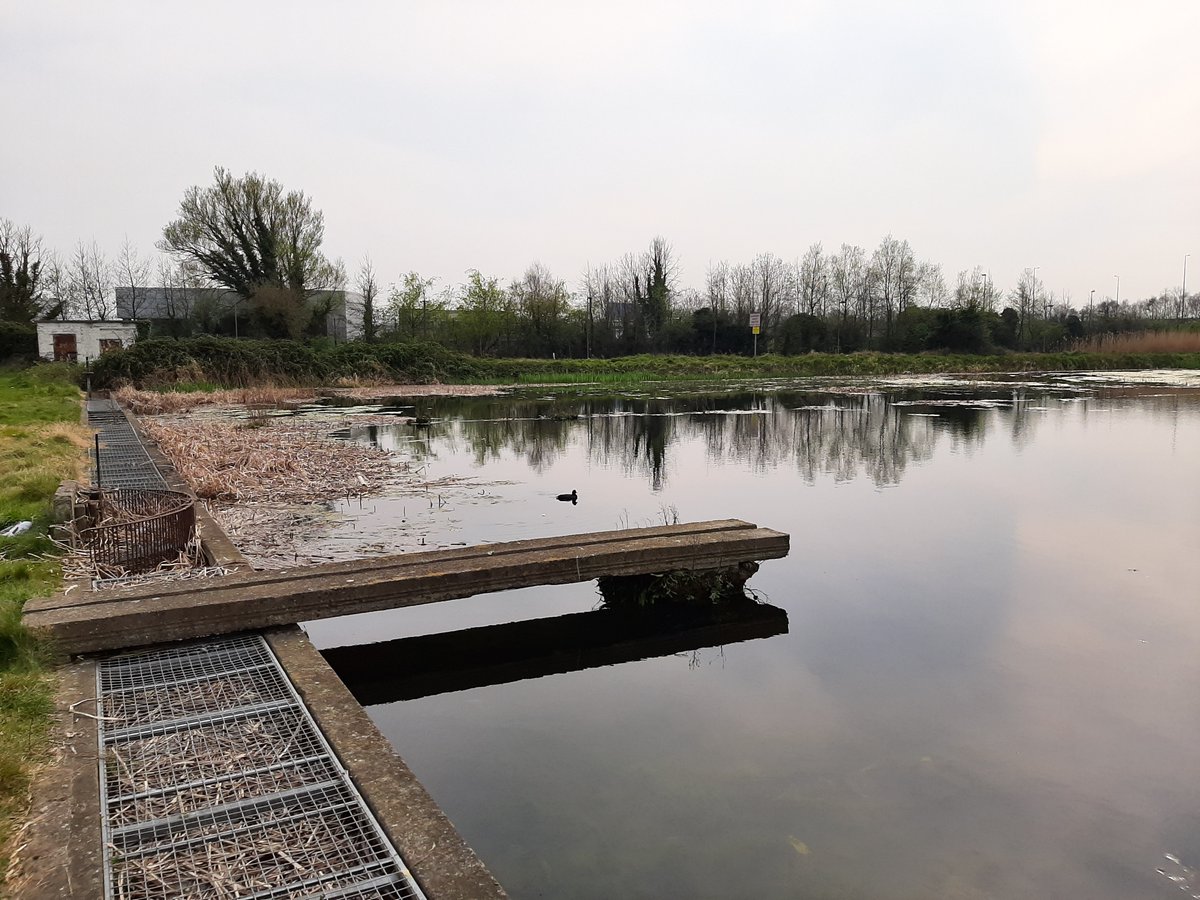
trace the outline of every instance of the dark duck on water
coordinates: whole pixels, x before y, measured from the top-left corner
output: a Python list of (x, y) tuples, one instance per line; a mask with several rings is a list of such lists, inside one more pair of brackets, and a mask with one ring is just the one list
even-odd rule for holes
[(573, 489), (569, 494), (559, 494), (556, 499), (560, 501), (571, 502), (572, 504), (576, 504), (578, 498), (577, 491)]

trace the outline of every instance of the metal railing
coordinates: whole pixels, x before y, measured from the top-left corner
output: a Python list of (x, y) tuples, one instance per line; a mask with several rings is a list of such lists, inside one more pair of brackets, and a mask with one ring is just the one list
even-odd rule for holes
[(162, 563), (176, 559), (192, 540), (195, 530), (195, 498), (188, 494), (164, 489), (132, 488), (97, 491), (95, 520), (101, 523), (80, 532), (80, 542), (90, 555), (97, 572), (118, 567), (131, 574), (150, 572)]

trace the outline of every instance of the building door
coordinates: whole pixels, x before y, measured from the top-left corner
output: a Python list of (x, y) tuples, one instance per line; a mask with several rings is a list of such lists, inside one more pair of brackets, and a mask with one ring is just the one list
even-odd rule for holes
[(73, 362), (77, 360), (77, 350), (76, 335), (72, 333), (67, 334), (53, 334), (54, 354), (55, 361), (69, 361)]

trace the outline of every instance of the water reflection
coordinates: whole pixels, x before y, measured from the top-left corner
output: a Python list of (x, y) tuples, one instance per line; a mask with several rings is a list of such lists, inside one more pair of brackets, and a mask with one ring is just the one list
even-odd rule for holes
[(1035, 394), (1019, 389), (976, 393), (965, 399), (962, 392), (864, 391), (832, 395), (828, 392), (779, 391), (684, 395), (680, 397), (576, 396), (513, 399), (502, 404), (492, 397), (430, 403), (434, 424), (419, 429), (404, 425), (351, 429), (353, 437), (409, 453), (418, 463), (468, 453), (477, 467), (508, 454), (522, 458), (533, 473), (541, 473), (579, 446), (594, 463), (619, 467), (625, 474), (647, 479), (653, 491), (661, 491), (671, 479), (671, 448), (700, 439), (711, 462), (743, 461), (757, 472), (792, 463), (808, 483), (825, 474), (845, 482), (866, 474), (877, 486), (897, 485), (909, 465), (929, 460), (938, 441), (947, 440), (964, 451), (981, 445), (989, 432), (1001, 427), (1018, 443), (1030, 439), (1048, 404), (1059, 402), (1060, 395)]
[[(514, 897), (998, 898), (1081, 897), (1115, 900), (1176, 896), (1200, 865), (1200, 655), (1198, 498), (1200, 494), (1200, 391), (1044, 379), (980, 385), (791, 386), (661, 396), (583, 393), (427, 403), (419, 411), (435, 419), (430, 429), (384, 428), (374, 438), (420, 452), (439, 475), (479, 466), (503, 501), (457, 502), (454, 538), (468, 542), (611, 528), (617, 511), (677, 502), (685, 520), (739, 516), (792, 534), (792, 555), (764, 565), (753, 585), (790, 618), (787, 634), (738, 644), (698, 665), (668, 656), (373, 705), (372, 717)], [(476, 618), (548, 615), (595, 606), (589, 585), (421, 608), (419, 627), (409, 615), (317, 624), (310, 630), (324, 646), (480, 625)], [(380, 502), (358, 525), (374, 535), (404, 508)], [(578, 508), (552, 499), (574, 486), (581, 490)], [(432, 535), (450, 519), (431, 516), (422, 525)]]

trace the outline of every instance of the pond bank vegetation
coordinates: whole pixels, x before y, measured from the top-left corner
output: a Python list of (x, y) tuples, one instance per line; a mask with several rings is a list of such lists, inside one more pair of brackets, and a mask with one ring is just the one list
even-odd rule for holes
[[(1200, 369), (1200, 349), (1183, 332), (1164, 343), (1154, 343), (1148, 335), (1131, 336), (1128, 344), (1115, 343), (1083, 352), (969, 354), (937, 353), (908, 354), (871, 352), (749, 356), (727, 355), (690, 356), (645, 354), (607, 359), (566, 358), (552, 359), (479, 358), (453, 352), (433, 343), (418, 342), (377, 344), (239, 340), (209, 337), (180, 340), (160, 339), (144, 341), (126, 349), (108, 353), (94, 364), (93, 386), (115, 390), (125, 385), (164, 392), (183, 386), (205, 390), (233, 389), (233, 402), (248, 402), (235, 389), (260, 388), (274, 393), (275, 399), (297, 401), (315, 386), (367, 387), (379, 384), (545, 384), (590, 382), (633, 383), (649, 380), (685, 381), (731, 378), (834, 376), (865, 377), (905, 374), (1024, 372), (1175, 368)], [(188, 399), (152, 401), (131, 394), (140, 403), (159, 403), (165, 413), (174, 402), (187, 409)]]

